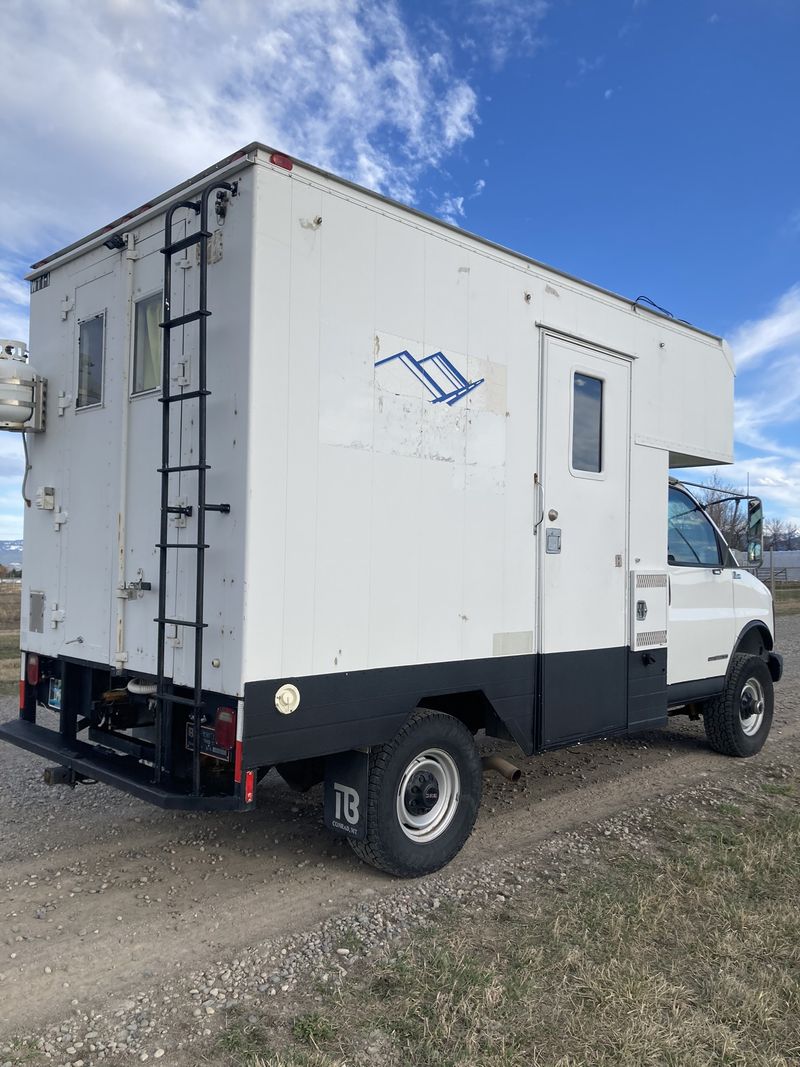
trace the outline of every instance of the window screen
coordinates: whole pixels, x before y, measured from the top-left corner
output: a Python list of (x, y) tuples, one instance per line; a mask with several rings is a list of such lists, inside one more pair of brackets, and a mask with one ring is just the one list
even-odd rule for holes
[(138, 301), (135, 306), (133, 390), (134, 394), (157, 389), (160, 383), (161, 367), (161, 332), (160, 326), (162, 307), (162, 293), (156, 293)]
[(102, 313), (79, 323), (79, 355), (77, 408), (100, 405), (102, 400), (104, 345), (104, 314)]
[(572, 469), (596, 473), (602, 472), (602, 413), (603, 381), (577, 372), (575, 372), (573, 382)]

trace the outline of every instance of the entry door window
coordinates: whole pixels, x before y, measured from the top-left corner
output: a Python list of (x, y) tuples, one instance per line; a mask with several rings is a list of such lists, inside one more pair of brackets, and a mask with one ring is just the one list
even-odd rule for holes
[(576, 371), (573, 377), (572, 470), (591, 473), (602, 473), (602, 424), (603, 380)]
[(105, 314), (101, 313), (93, 317), (82, 321), (79, 326), (79, 351), (78, 384), (76, 408), (83, 408), (100, 405), (102, 401), (104, 349), (104, 336)]
[(674, 488), (669, 489), (668, 521), (668, 561), (671, 565), (719, 567), (721, 565), (719, 545), (714, 528), (697, 503), (686, 494)]
[(139, 300), (135, 306), (133, 389), (134, 394), (156, 390), (160, 384), (161, 370), (161, 330), (159, 325), (162, 311), (162, 294), (158, 292)]

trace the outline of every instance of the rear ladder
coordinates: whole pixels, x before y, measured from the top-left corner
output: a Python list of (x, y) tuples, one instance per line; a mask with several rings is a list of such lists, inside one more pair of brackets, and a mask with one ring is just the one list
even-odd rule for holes
[[(236, 185), (223, 181), (215, 181), (200, 191), (198, 200), (183, 200), (169, 207), (165, 219), (163, 318), (162, 393), (160, 399), (162, 406), (161, 491), (159, 555), (157, 677), (154, 778), (156, 783), (172, 774), (172, 709), (177, 706), (186, 708), (193, 724), (192, 795), (200, 796), (202, 693), (203, 632), (207, 625), (203, 619), (206, 539), (206, 513), (212, 511), (226, 514), (231, 510), (229, 504), (207, 504), (206, 499), (206, 475), (209, 468), (206, 449), (207, 403), (210, 392), (207, 387), (207, 323), (211, 313), (208, 309), (208, 243), (212, 235), (208, 228), (209, 200), (216, 190), (218, 196), (235, 195)], [(175, 618), (167, 614), (167, 579), (169, 554), (178, 551), (183, 555), (193, 553), (195, 561), (195, 618)], [(165, 654), (168, 626), (194, 630), (193, 693), (191, 697), (176, 695), (172, 680), (165, 675)], [(196, 389), (171, 392), (171, 331), (195, 322), (198, 326), (198, 384)], [(171, 318), (173, 256), (194, 246), (199, 247), (199, 301), (197, 310)], [(170, 434), (172, 409), (190, 401), (197, 403), (197, 463), (171, 463)], [(197, 492), (194, 506), (170, 503), (171, 477), (190, 472), (197, 475)], [(172, 241), (173, 217), (180, 209), (187, 209), (199, 217), (199, 229), (178, 241)], [(170, 539), (170, 517), (175, 516), (191, 517), (196, 512), (196, 540), (185, 542)]]

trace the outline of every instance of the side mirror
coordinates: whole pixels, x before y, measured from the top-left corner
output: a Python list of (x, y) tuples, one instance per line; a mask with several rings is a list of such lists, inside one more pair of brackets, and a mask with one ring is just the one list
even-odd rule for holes
[(748, 505), (747, 563), (758, 567), (763, 562), (763, 536), (764, 518), (761, 500), (757, 498), (748, 498)]

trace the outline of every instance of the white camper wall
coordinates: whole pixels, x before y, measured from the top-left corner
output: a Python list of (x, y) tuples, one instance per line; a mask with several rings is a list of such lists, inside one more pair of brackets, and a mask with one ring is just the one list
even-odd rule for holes
[[(231, 513), (207, 518), (204, 687), (239, 694), (244, 681), (539, 651), (536, 602), (542, 538), (534, 538), (542, 340), (547, 333), (630, 362), (631, 401), (630, 510), (618, 517), (625, 570), (665, 566), (667, 462), (702, 463), (731, 459), (732, 369), (726, 347), (718, 340), (303, 166), (272, 166), (267, 150), (256, 149), (256, 166), (235, 162), (240, 194), (229, 208), (209, 271), (208, 501), (231, 504)], [(156, 392), (127, 399), (133, 336), (127, 325), (126, 254), (105, 249), (97, 236), (52, 262), (50, 284), (32, 295), (32, 363), (48, 380), (48, 431), (32, 440), (30, 490), (54, 485), (57, 513), (67, 518), (55, 528), (53, 512), (28, 508), (25, 529), (24, 648), (111, 664), (122, 650), (128, 670), (151, 674), (155, 670), (159, 503), (160, 409)], [(102, 312), (107, 316), (104, 400), (95, 410), (75, 411), (78, 318)], [(131, 418), (125, 508), (127, 582), (135, 581), (140, 568), (154, 589), (125, 603), (122, 641), (116, 625), (122, 415)], [(129, 221), (137, 238), (133, 300), (161, 289), (163, 214)], [(180, 618), (194, 615), (193, 553), (184, 553), (179, 576), (172, 555), (168, 605)], [(452, 372), (478, 387), (438, 404), (413, 363), (436, 354), (441, 364), (427, 364), (439, 384)], [(197, 262), (191, 249), (184, 269), (176, 266), (174, 314), (197, 307)], [(174, 421), (173, 463), (196, 455), (196, 422), (191, 401)], [(187, 356), (189, 389), (197, 386), (196, 327), (173, 332), (173, 364)], [(186, 631), (166, 662), (178, 682), (192, 682), (192, 636)], [(25, 632), (31, 590), (46, 593), (44, 633)], [(172, 486), (171, 504), (195, 494), (191, 476)], [(611, 633), (598, 626), (593, 648), (608, 647)], [(195, 540), (194, 518), (174, 538)], [(595, 595), (589, 566), (584, 596)]]
[[(546, 327), (632, 360), (629, 557), (624, 569), (666, 565), (666, 477), (669, 452), (701, 462), (730, 459), (731, 367), (720, 341), (418, 216), (295, 163), (290, 173), (260, 157), (257, 169), (251, 396), (261, 398), (250, 444), (250, 469), (270, 458), (248, 514), (246, 680), (535, 651), (537, 544), (532, 535), (538, 425), (540, 331)], [(485, 383), (452, 405), (431, 403), (431, 394), (400, 360), (375, 367), (376, 362), (407, 350), (417, 361), (440, 350), (468, 380)], [(694, 379), (715, 393), (714, 412), (709, 412), (702, 393), (685, 385)], [(271, 551), (257, 554), (250, 548), (268, 527)], [(594, 648), (610, 643), (600, 627)]]
[[(526, 652), (533, 649), (534, 583), (532, 465), (536, 444), (535, 408), (537, 384), (534, 315), (525, 300), (526, 270), (511, 268), (363, 195), (351, 195), (331, 181), (320, 184), (268, 167), (259, 167), (254, 310), (254, 353), (250, 392), (265, 398), (266, 410), (251, 438), (250, 464), (270, 456), (263, 493), (250, 504), (248, 544), (268, 526), (272, 551), (248, 557), (246, 678), (286, 676), (491, 655), (494, 635), (513, 633)], [(485, 384), (457, 404), (430, 404), (430, 395), (400, 363), (375, 369), (375, 361), (408, 348), (417, 358), (442, 350), (470, 380), (485, 378)], [(519, 402), (515, 420), (508, 405), (512, 389)], [(250, 603), (266, 605), (257, 615)]]
[[(29, 438), (32, 469), (28, 487), (35, 506), (26, 509), (22, 648), (153, 674), (156, 668), (160, 499), (161, 429), (160, 388), (133, 395), (134, 303), (163, 289), (164, 214), (129, 222), (136, 239), (130, 302), (126, 251), (109, 250), (96, 240), (51, 266), (48, 286), (33, 294), (31, 317), (31, 363), (48, 381), (46, 432)], [(239, 196), (230, 210), (221, 230), (222, 258), (209, 267), (209, 323), (208, 476), (208, 502), (231, 504), (231, 515), (208, 515), (205, 594), (204, 687), (235, 694), (240, 687), (244, 551), (245, 474), (252, 207), (244, 171)], [(80, 410), (76, 408), (80, 320), (101, 313), (106, 317), (102, 403)], [(194, 618), (194, 552), (171, 553), (168, 574), (168, 615)], [(171, 463), (192, 462), (196, 451), (196, 404), (188, 401), (182, 413), (173, 406)], [(173, 275), (173, 316), (197, 307), (197, 250), (191, 247)], [(173, 331), (173, 391), (177, 391), (179, 364), (186, 359), (187, 388), (197, 388), (197, 326)], [(193, 683), (193, 635), (187, 629), (167, 645), (166, 670), (179, 683)], [(124, 551), (126, 583), (142, 578), (153, 588), (122, 602), (122, 622), (119, 626), (118, 553)], [(196, 474), (172, 478), (170, 503), (192, 502), (196, 491)], [(44, 632), (30, 632), (29, 619), (30, 591), (45, 593)], [(170, 538), (179, 541), (196, 541), (196, 512), (182, 529), (170, 523)], [(180, 212), (172, 232), (176, 240), (198, 225), (194, 213)], [(42, 485), (55, 488), (55, 511), (38, 509), (34, 497)], [(127, 487), (122, 492), (122, 425), (128, 416)]]

